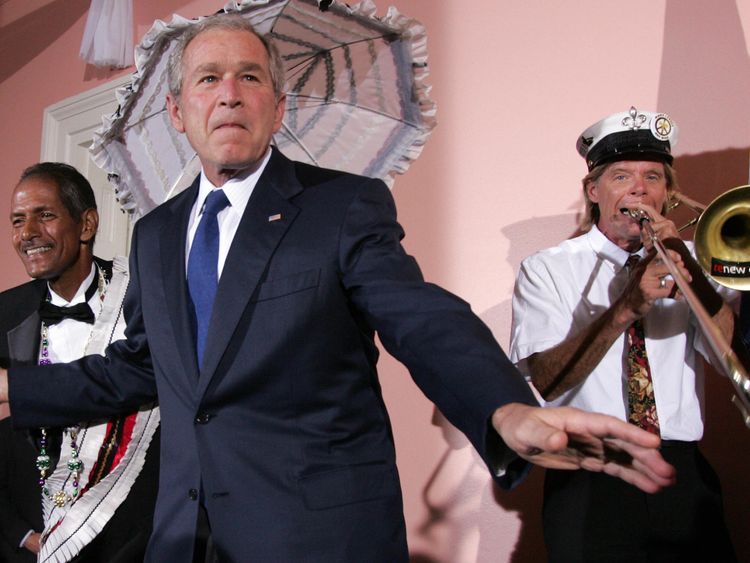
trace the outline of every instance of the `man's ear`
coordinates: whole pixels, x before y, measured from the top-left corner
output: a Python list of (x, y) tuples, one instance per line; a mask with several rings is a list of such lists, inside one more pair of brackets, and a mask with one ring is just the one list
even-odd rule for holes
[(80, 239), (82, 243), (88, 243), (93, 240), (98, 230), (99, 216), (96, 209), (91, 208), (86, 210), (85, 210), (81, 217), (81, 222), (82, 226), (81, 230)]
[(281, 127), (283, 119), (285, 112), (286, 98), (286, 94), (282, 93), (276, 103), (274, 121), (274, 133), (278, 132)]
[(169, 115), (172, 126), (180, 133), (185, 133), (185, 130), (181, 114), (181, 110), (179, 106), (179, 102), (175, 99), (171, 93), (168, 93), (166, 99), (167, 110)]

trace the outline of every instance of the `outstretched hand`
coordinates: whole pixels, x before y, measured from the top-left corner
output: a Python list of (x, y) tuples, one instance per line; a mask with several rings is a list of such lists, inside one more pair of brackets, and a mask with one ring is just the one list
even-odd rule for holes
[(605, 473), (623, 480), (646, 492), (652, 493), (674, 483), (675, 473), (674, 468), (663, 460), (658, 450), (661, 441), (658, 437), (632, 425), (607, 415), (585, 412), (571, 407), (539, 408), (512, 402), (498, 409), (492, 417), (493, 426), (508, 446), (518, 453), (522, 458), (542, 467), (557, 469), (581, 469)]

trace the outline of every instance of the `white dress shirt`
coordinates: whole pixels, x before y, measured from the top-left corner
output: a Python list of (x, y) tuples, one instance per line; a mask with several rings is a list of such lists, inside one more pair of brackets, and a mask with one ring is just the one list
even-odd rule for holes
[[(94, 325), (70, 318), (68, 318), (47, 327), (48, 344), (47, 349), (49, 360), (53, 363), (60, 363), (69, 362), (82, 357)], [(63, 307), (70, 306), (85, 302), (85, 293), (98, 274), (97, 265), (93, 263), (91, 272), (79, 287), (76, 293), (70, 301), (63, 298), (48, 286), (50, 297), (50, 302), (54, 305)], [(96, 318), (100, 314), (102, 304), (100, 294), (97, 290), (88, 302)], [(27, 539), (35, 530), (29, 530), (19, 543), (19, 548), (23, 548)], [(39, 355), (40, 360), (42, 351), (40, 346)]]
[[(220, 189), (224, 190), (230, 204), (216, 215), (219, 228), (219, 248), (217, 272), (220, 279), (227, 256), (241, 219), (251, 195), (271, 156), (271, 149), (269, 148), (263, 161), (256, 171), (250, 174), (242, 174), (227, 181)], [(188, 228), (188, 235), (186, 243), (186, 273), (192, 243), (203, 213), (206, 199), (211, 192), (218, 188), (207, 179), (206, 174), (201, 171), (199, 193), (191, 212)]]
[[(588, 233), (532, 255), (522, 262), (515, 286), (513, 302), (513, 318), (510, 358), (523, 372), (529, 374), (525, 360), (530, 355), (550, 349), (588, 326), (609, 308), (613, 301), (620, 296), (627, 282), (628, 274), (623, 267), (630, 254), (610, 241), (595, 226)], [(672, 299), (658, 299), (644, 319), (646, 349), (652, 373), (654, 391), (662, 438), (687, 441), (699, 440), (703, 434), (703, 367), (696, 350), (705, 357), (707, 348), (687, 303)], [(547, 404), (554, 406), (567, 405), (590, 411), (605, 413), (627, 421), (627, 391), (626, 336), (624, 332), (584, 382)], [(723, 298), (734, 296), (734, 292), (720, 288)]]
[[(48, 346), (49, 358), (52, 363), (65, 363), (73, 361), (83, 356), (83, 355), (94, 325), (73, 319), (68, 318), (48, 327)], [(85, 302), (85, 294), (90, 285), (98, 275), (97, 266), (92, 263), (92, 269), (88, 276), (79, 287), (76, 293), (69, 302), (49, 288), (51, 304), (58, 306), (70, 306)], [(101, 295), (97, 290), (88, 302), (96, 318), (99, 314), (102, 306)]]

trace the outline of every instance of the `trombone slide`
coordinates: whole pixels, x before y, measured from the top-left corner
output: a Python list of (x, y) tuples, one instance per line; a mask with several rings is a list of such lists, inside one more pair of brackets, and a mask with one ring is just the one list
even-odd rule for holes
[(650, 224), (650, 218), (648, 214), (641, 210), (622, 209), (621, 211), (637, 220), (652, 242), (658, 254), (666, 266), (695, 316), (707, 342), (725, 375), (729, 378), (735, 389), (736, 393), (731, 402), (739, 409), (746, 427), (750, 428), (750, 377), (747, 371), (716, 324), (711, 318), (702, 303), (669, 255), (665, 246)]

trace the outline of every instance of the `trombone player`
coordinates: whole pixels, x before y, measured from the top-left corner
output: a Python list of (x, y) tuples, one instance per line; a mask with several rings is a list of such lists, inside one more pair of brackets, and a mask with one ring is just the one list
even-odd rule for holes
[(633, 214), (645, 214), (673, 263), (723, 334), (733, 335), (735, 315), (725, 300), (736, 296), (727, 288), (714, 289), (690, 254), (691, 243), (683, 243), (673, 222), (664, 217), (670, 198), (678, 190), (672, 152), (678, 129), (668, 115), (632, 109), (611, 115), (589, 127), (578, 137), (577, 148), (589, 168), (582, 182), (586, 209), (583, 227), (584, 234), (526, 258), (521, 265), (514, 292), (511, 356), (550, 406), (568, 405), (613, 415), (661, 436), (663, 457), (677, 469), (677, 484), (651, 496), (606, 475), (548, 470), (545, 479), (543, 517), (545, 541), (550, 561), (623, 561), (670, 560), (736, 561), (725, 521), (718, 478), (696, 445), (703, 435), (703, 376), (700, 355), (710, 359), (709, 349), (666, 264)]

